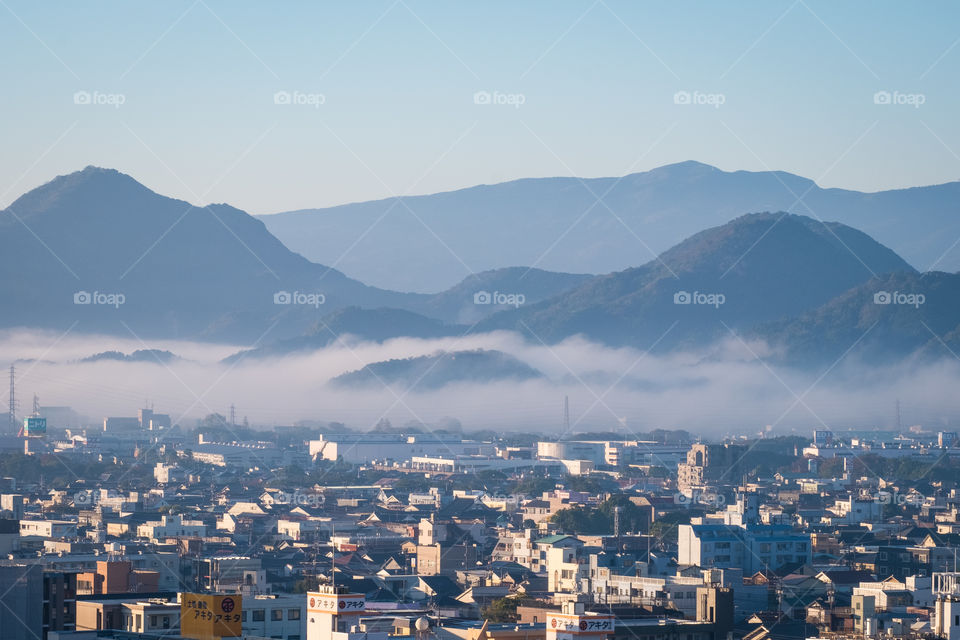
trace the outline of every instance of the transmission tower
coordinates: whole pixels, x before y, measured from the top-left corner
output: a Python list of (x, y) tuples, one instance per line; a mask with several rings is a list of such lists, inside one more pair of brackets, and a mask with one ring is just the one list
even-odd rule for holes
[(17, 402), (15, 392), (15, 365), (11, 364), (9, 372), (9, 398), (8, 402), (9, 406), (9, 427), (11, 431), (15, 431), (17, 427), (17, 420), (16, 416), (17, 408)]
[(563, 424), (565, 433), (569, 432), (570, 426), (569, 398), (569, 396), (565, 394), (564, 399), (564, 405)]

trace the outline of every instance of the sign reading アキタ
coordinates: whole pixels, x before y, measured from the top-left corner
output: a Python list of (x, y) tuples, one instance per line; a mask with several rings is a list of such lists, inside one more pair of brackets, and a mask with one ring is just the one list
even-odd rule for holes
[(182, 593), (181, 600), (180, 635), (186, 638), (192, 638), (196, 640), (217, 640), (224, 638), (240, 637), (242, 633), (242, 600), (240, 595), (227, 595)]
[(308, 612), (325, 613), (337, 615), (356, 614), (365, 612), (365, 598), (362, 594), (346, 593), (338, 593), (308, 592)]
[(546, 622), (547, 640), (570, 640), (582, 636), (591, 636), (595, 638), (599, 635), (611, 634), (615, 627), (614, 616), (599, 614), (558, 614), (549, 615)]

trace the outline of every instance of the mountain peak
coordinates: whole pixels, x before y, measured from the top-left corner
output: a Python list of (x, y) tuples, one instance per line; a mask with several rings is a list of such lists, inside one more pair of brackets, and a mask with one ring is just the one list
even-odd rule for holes
[(132, 177), (115, 169), (88, 165), (82, 169), (68, 174), (60, 175), (21, 196), (11, 204), (10, 208), (20, 216), (28, 216), (35, 212), (48, 209), (67, 199), (73, 202), (95, 203), (99, 199), (126, 200), (141, 196), (156, 194)]

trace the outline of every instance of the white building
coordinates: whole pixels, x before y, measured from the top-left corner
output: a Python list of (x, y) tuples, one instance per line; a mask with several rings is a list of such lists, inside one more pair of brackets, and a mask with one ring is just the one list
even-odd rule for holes
[(425, 434), (410, 435), (370, 433), (362, 434), (323, 434), (319, 440), (310, 440), (309, 445), (309, 454), (313, 459), (338, 460), (353, 463), (364, 463), (375, 460), (407, 461), (414, 457), (453, 456), (496, 456), (496, 446), (492, 443), (464, 440), (457, 438), (446, 438)]
[(242, 630), (245, 636), (252, 636), (266, 638), (281, 638), (285, 640), (306, 637), (307, 609), (307, 598), (301, 594), (275, 594), (269, 595), (244, 596), (242, 600)]
[(360, 620), (361, 615), (365, 612), (365, 599), (363, 595), (350, 593), (343, 587), (324, 585), (317, 591), (307, 593), (307, 631), (306, 640), (388, 640), (388, 633), (375, 631), (367, 632)]
[(163, 515), (160, 522), (154, 521), (145, 523), (138, 526), (137, 531), (138, 538), (159, 539), (185, 537), (204, 537), (206, 533), (206, 526), (200, 521), (183, 520), (179, 515)]
[(77, 535), (77, 528), (76, 523), (60, 520), (20, 520), (20, 537), (35, 536), (46, 538), (75, 538)]

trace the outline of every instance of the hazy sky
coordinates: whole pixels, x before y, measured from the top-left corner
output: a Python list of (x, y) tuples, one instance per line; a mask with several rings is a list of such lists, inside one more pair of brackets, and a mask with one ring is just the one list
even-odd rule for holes
[(0, 67), (3, 152), (0, 156), (0, 207), (51, 177), (92, 164), (122, 169), (158, 192), (196, 202), (228, 202), (256, 214), (547, 175), (618, 175), (693, 158), (726, 169), (782, 169), (810, 177), (822, 185), (872, 190), (949, 181), (960, 175), (960, 126), (957, 121), (960, 5), (954, 2), (616, 2), (423, 2), (416, 0), (323, 3), (183, 2), (44, 2), (4, 0), (0, 5), (0, 36), (5, 64)]

